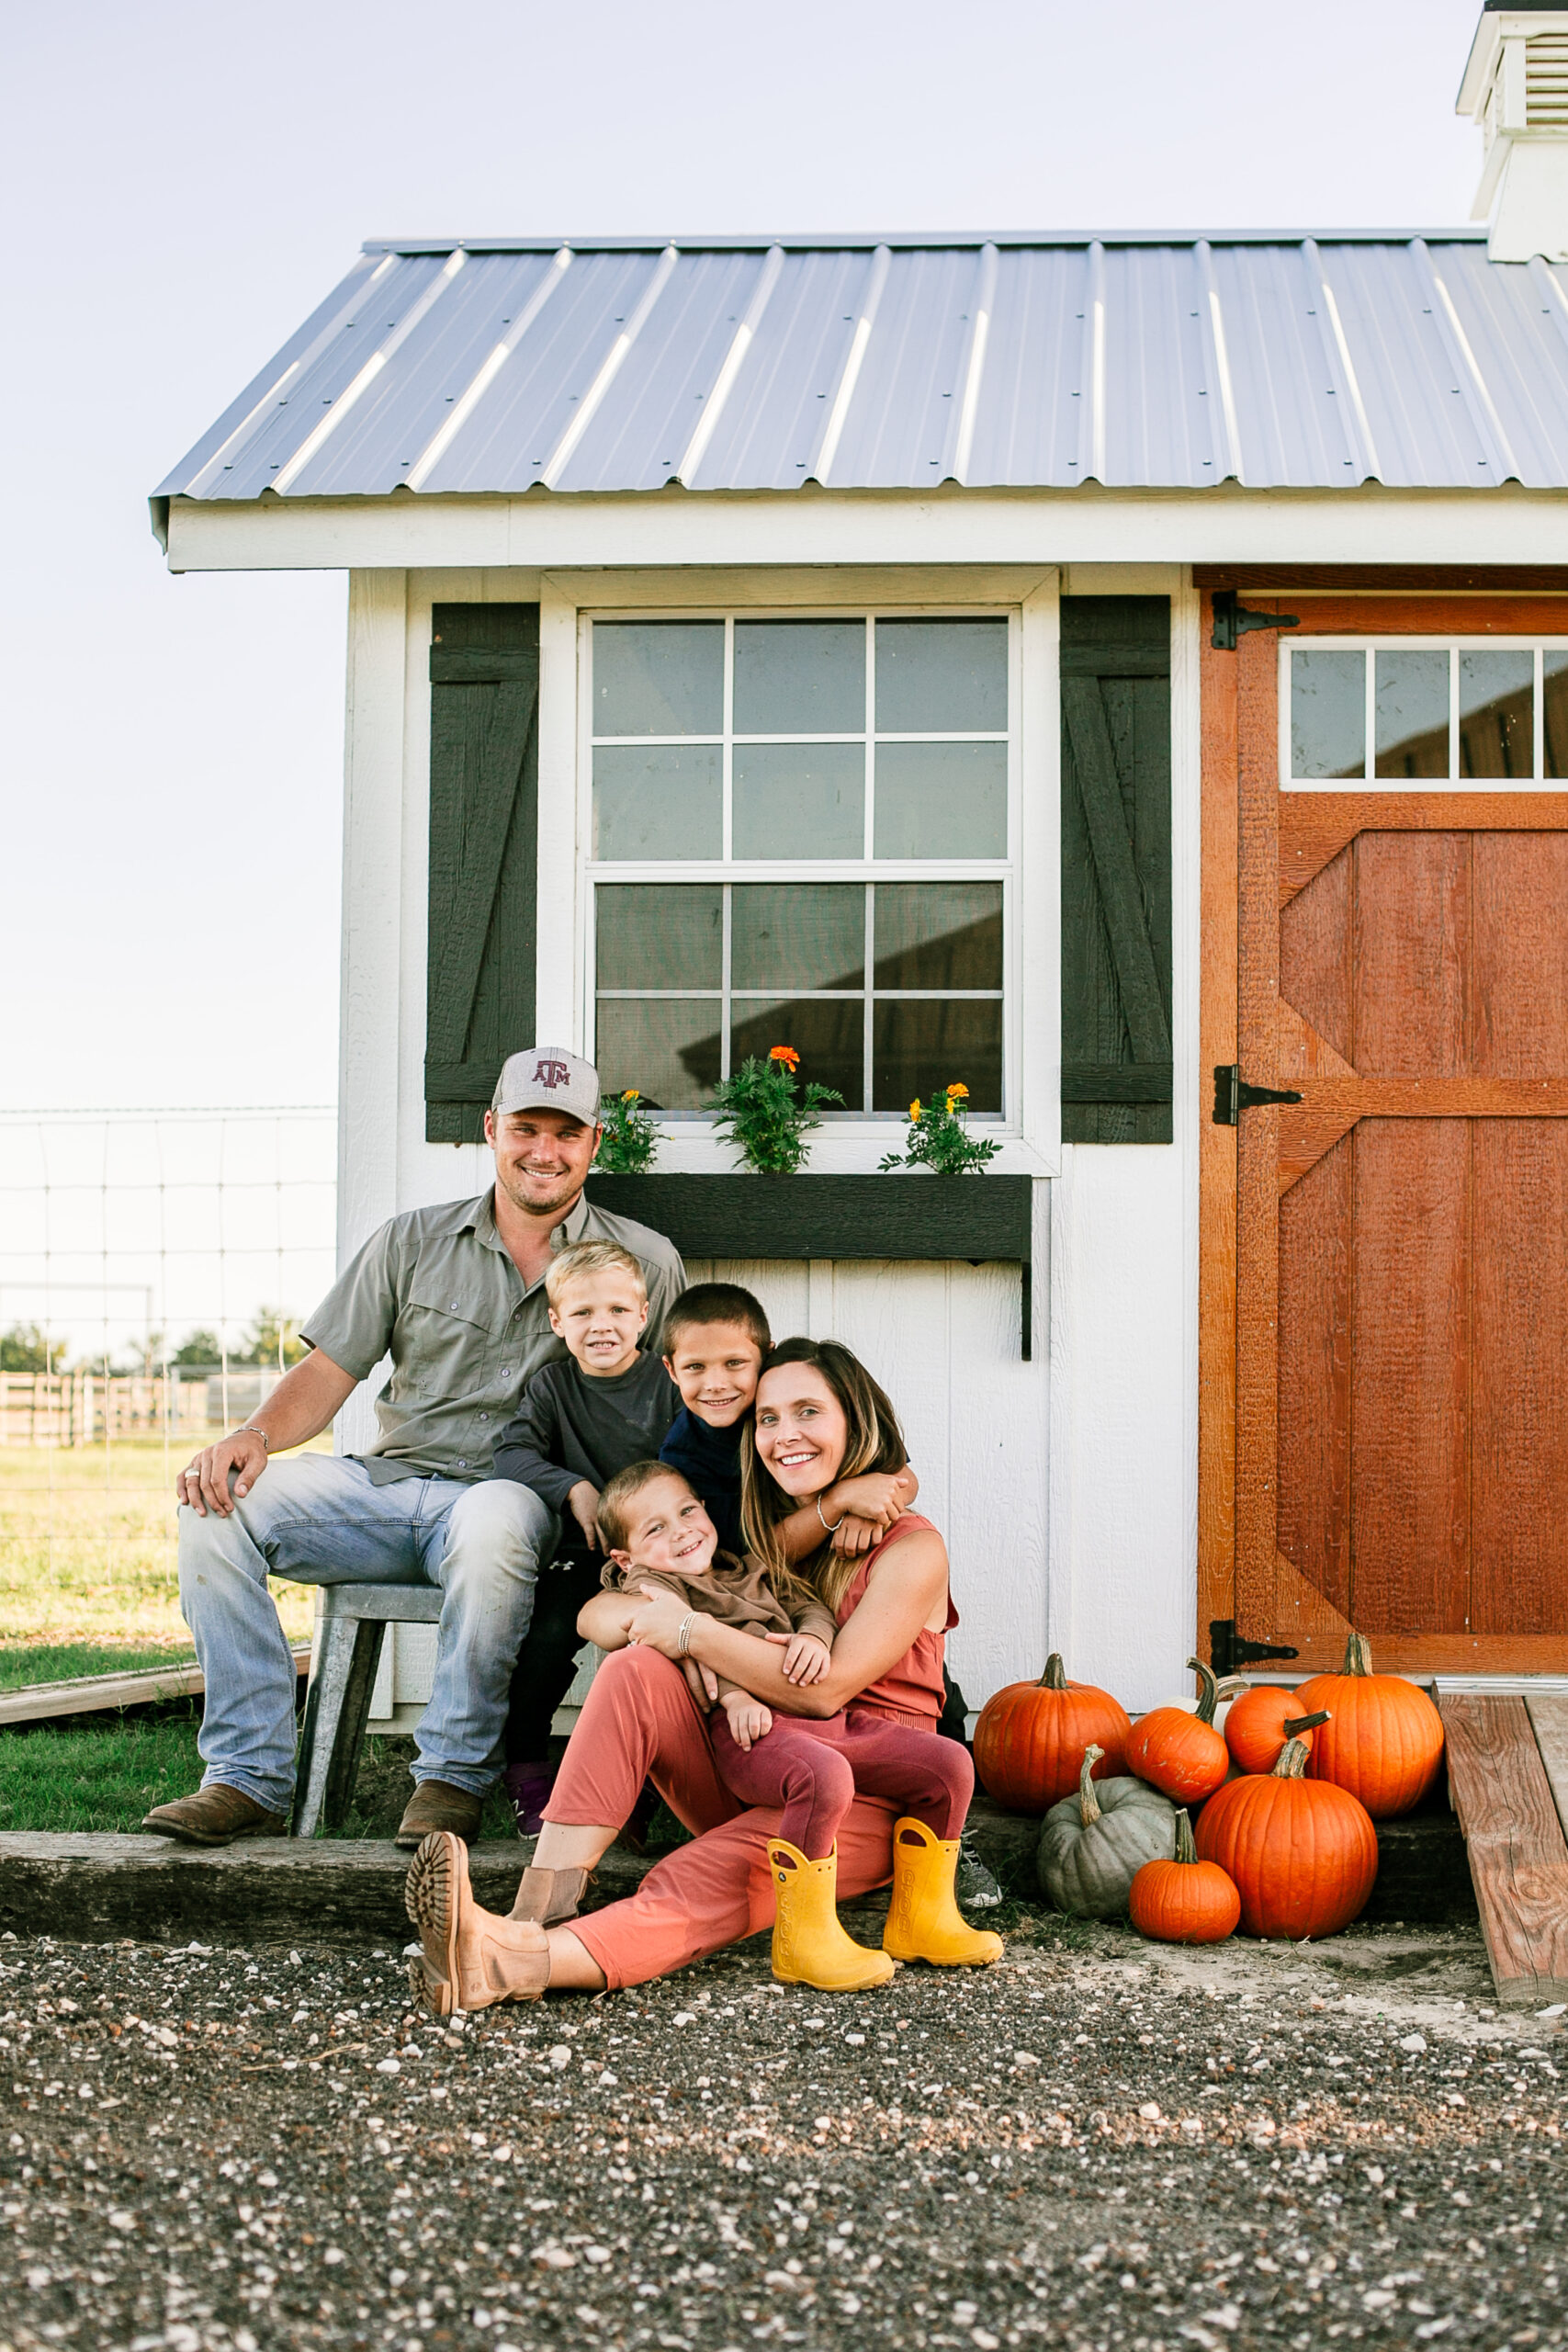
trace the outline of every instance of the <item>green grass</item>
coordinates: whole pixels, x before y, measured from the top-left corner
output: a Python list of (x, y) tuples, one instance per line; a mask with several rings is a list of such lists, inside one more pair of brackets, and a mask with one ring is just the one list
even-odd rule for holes
[(125, 1721), (116, 1716), (76, 1726), (0, 1730), (0, 1831), (134, 1831), (150, 1807), (188, 1792), (197, 1782), (195, 1706), (184, 1705), (152, 1720)]
[[(117, 1714), (78, 1720), (71, 1724), (0, 1728), (0, 1832), (130, 1832), (152, 1806), (191, 1792), (199, 1786), (202, 1767), (196, 1745), (199, 1713), (195, 1702), (176, 1702), (152, 1716), (128, 1721)], [(350, 1820), (332, 1835), (345, 1838), (390, 1838), (412, 1792), (408, 1768), (414, 1752), (412, 1739), (392, 1735), (366, 1740)], [(509, 1804), (498, 1789), (488, 1797), (481, 1836), (487, 1840), (515, 1837)]]
[[(5, 1683), (58, 1679), (55, 1669), (40, 1663), (36, 1672), (20, 1671), (9, 1662), (14, 1652), (36, 1646), (41, 1657), (73, 1647), (132, 1655), (130, 1662), (179, 1662), (192, 1654), (178, 1602), (173, 1477), (194, 1450), (188, 1438), (172, 1451), (154, 1439), (70, 1449), (14, 1447), (0, 1448), (0, 1631), (5, 1642)], [(271, 1586), (290, 1641), (309, 1640), (314, 1592), (309, 1588), (276, 1580)], [(83, 1671), (114, 1670), (89, 1664)]]

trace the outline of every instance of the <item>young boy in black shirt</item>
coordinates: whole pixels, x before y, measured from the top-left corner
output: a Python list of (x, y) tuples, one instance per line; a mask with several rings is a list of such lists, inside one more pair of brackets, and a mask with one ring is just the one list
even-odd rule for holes
[(693, 1286), (676, 1300), (667, 1315), (663, 1335), (664, 1366), (681, 1394), (681, 1407), (659, 1451), (659, 1458), (685, 1476), (713, 1519), (721, 1549), (742, 1558), (747, 1551), (740, 1519), (740, 1444), (743, 1428), (750, 1418), (762, 1361), (773, 1344), (765, 1310), (752, 1293), (736, 1284), (708, 1283)]
[(551, 1325), (568, 1348), (568, 1359), (545, 1364), (526, 1382), (516, 1415), (502, 1432), (494, 1449), (494, 1475), (525, 1484), (562, 1519), (562, 1536), (556, 1558), (539, 1576), (532, 1622), (513, 1670), (504, 1742), (504, 1780), (523, 1836), (536, 1834), (554, 1770), (547, 1758), (551, 1722), (571, 1682), (581, 1641), (576, 1620), (588, 1597), (600, 1589), (603, 1553), (595, 1518), (601, 1487), (632, 1463), (657, 1455), (680, 1400), (662, 1363), (637, 1347), (649, 1313), (645, 1281), (636, 1258), (613, 1241), (585, 1241), (560, 1250), (545, 1277)]

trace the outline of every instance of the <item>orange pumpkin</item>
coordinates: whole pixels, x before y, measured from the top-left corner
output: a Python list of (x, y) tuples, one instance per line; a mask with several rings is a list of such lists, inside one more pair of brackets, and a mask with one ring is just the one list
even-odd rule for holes
[(1145, 1937), (1171, 1943), (1203, 1944), (1222, 1941), (1234, 1933), (1241, 1916), (1240, 1896), (1232, 1880), (1217, 1863), (1198, 1859), (1188, 1812), (1178, 1811), (1176, 1852), (1174, 1860), (1151, 1860), (1141, 1867), (1133, 1880), (1128, 1900), (1132, 1924)]
[(1177, 1803), (1201, 1803), (1224, 1782), (1231, 1760), (1224, 1738), (1215, 1729), (1213, 1721), (1219, 1690), (1213, 1675), (1202, 1662), (1191, 1657), (1187, 1663), (1200, 1677), (1201, 1693), (1195, 1713), (1172, 1705), (1156, 1708), (1138, 1719), (1128, 1736), (1124, 1753), (1125, 1768)]
[(1003, 1805), (1022, 1812), (1041, 1815), (1077, 1787), (1086, 1747), (1095, 1744), (1104, 1752), (1092, 1770), (1095, 1779), (1120, 1774), (1131, 1719), (1116, 1699), (1099, 1688), (1067, 1681), (1060, 1655), (1052, 1653), (1040, 1682), (1019, 1682), (996, 1692), (982, 1710), (973, 1740), (976, 1773), (987, 1792)]
[(1348, 1792), (1331, 1783), (1303, 1778), (1308, 1754), (1301, 1739), (1288, 1740), (1271, 1776), (1247, 1776), (1226, 1784), (1204, 1807), (1197, 1830), (1196, 1851), (1225, 1871), (1239, 1891), (1242, 1928), (1251, 1935), (1296, 1940), (1336, 1934), (1359, 1915), (1371, 1893), (1378, 1871), (1378, 1838), (1365, 1808)]
[(1327, 1720), (1325, 1713), (1303, 1713), (1298, 1695), (1283, 1687), (1263, 1685), (1248, 1690), (1232, 1702), (1224, 1725), (1224, 1737), (1233, 1760), (1244, 1773), (1265, 1774), (1272, 1772), (1287, 1738), (1299, 1737), (1311, 1755), (1314, 1730)]
[(1332, 1719), (1315, 1739), (1309, 1769), (1312, 1779), (1334, 1783), (1357, 1797), (1375, 1820), (1410, 1812), (1432, 1786), (1443, 1758), (1444, 1734), (1439, 1713), (1424, 1691), (1400, 1676), (1374, 1674), (1370, 1647), (1363, 1635), (1350, 1634), (1343, 1673), (1313, 1677), (1295, 1692), (1302, 1712), (1326, 1708)]

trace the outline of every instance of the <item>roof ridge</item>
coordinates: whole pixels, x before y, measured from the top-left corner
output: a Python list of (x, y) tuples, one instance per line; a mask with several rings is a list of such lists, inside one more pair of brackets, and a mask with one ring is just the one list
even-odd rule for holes
[(494, 252), (660, 252), (672, 246), (682, 252), (764, 252), (777, 245), (787, 251), (872, 251), (882, 244), (897, 250), (978, 250), (984, 246), (1086, 248), (1090, 245), (1300, 244), (1310, 239), (1325, 243), (1362, 243), (1406, 244), (1417, 239), (1439, 242), (1485, 242), (1486, 226), (1466, 223), (1448, 226), (1233, 228), (922, 232), (725, 232), (684, 235), (662, 233), (612, 235), (465, 235), (367, 238), (360, 248), (364, 254), (423, 254), (457, 251)]

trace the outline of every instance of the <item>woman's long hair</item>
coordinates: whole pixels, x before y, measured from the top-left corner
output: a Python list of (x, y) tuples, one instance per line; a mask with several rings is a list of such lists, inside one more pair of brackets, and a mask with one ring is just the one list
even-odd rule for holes
[[(894, 1473), (907, 1466), (908, 1453), (898, 1419), (889, 1397), (851, 1351), (836, 1341), (796, 1337), (781, 1342), (765, 1356), (761, 1375), (791, 1363), (809, 1366), (820, 1375), (842, 1409), (847, 1426), (845, 1452), (834, 1480), (869, 1473)], [(748, 1550), (765, 1566), (776, 1593), (793, 1609), (814, 1598), (835, 1613), (861, 1563), (833, 1553), (827, 1534), (817, 1551), (792, 1566), (784, 1555), (778, 1525), (801, 1505), (777, 1484), (757, 1453), (752, 1419), (744, 1425), (741, 1444), (741, 1516)]]

